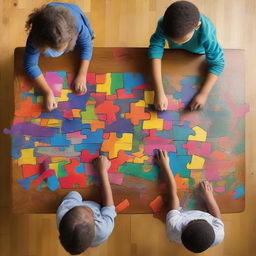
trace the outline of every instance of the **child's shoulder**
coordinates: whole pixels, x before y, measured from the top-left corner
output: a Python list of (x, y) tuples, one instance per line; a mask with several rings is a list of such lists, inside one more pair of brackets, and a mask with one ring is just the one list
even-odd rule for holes
[(201, 35), (202, 33), (205, 37), (209, 37), (213, 34), (215, 34), (216, 30), (214, 25), (212, 21), (205, 15), (201, 13), (200, 15), (200, 19), (201, 23), (200, 29)]

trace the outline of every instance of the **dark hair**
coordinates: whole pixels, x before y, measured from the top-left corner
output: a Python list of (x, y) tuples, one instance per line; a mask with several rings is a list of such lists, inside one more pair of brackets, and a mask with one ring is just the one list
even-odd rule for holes
[(76, 26), (75, 19), (67, 8), (60, 6), (53, 6), (45, 5), (40, 8), (33, 11), (29, 16), (25, 26), (27, 32), (29, 32), (29, 36), (31, 37), (32, 43), (35, 47), (49, 47), (55, 49), (59, 48), (65, 43), (69, 42), (67, 50), (68, 52), (74, 48), (78, 34)]
[(95, 235), (95, 226), (94, 222), (90, 222), (82, 212), (81, 214), (81, 207), (74, 207), (69, 211), (65, 214), (60, 223), (59, 228), (60, 236), (59, 236), (61, 244), (65, 249), (68, 252), (72, 255), (80, 254), (90, 247)]
[(193, 4), (189, 2), (185, 1), (177, 1), (170, 5), (165, 12), (163, 19), (163, 25), (164, 33), (171, 38), (176, 39), (182, 38), (183, 37), (194, 29), (198, 24), (200, 18), (200, 14), (198, 8)]
[(204, 220), (199, 219), (189, 222), (188, 224), (185, 228), (182, 233), (181, 239), (184, 246), (189, 250), (195, 253), (199, 253), (204, 251), (210, 247), (213, 243), (215, 239), (215, 234), (213, 228), (208, 222)]

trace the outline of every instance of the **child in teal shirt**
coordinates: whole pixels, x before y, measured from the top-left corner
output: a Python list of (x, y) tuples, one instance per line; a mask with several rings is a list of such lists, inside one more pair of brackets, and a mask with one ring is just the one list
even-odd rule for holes
[(218, 77), (222, 72), (224, 68), (224, 53), (216, 38), (216, 31), (212, 22), (204, 15), (199, 13), (199, 11), (196, 6), (189, 2), (185, 1), (178, 1), (170, 5), (161, 19), (158, 22), (157, 28), (155, 32), (150, 38), (149, 57), (152, 62), (152, 68), (153, 80), (155, 91), (155, 96), (154, 103), (157, 110), (162, 111), (167, 109), (168, 102), (164, 92), (161, 73), (161, 61), (164, 51), (165, 41), (167, 41), (170, 48), (173, 49), (182, 49), (199, 54), (205, 54), (208, 65), (208, 73), (204, 83), (197, 95), (193, 99), (190, 104), (190, 110), (197, 110), (202, 108), (205, 104), (209, 94)]

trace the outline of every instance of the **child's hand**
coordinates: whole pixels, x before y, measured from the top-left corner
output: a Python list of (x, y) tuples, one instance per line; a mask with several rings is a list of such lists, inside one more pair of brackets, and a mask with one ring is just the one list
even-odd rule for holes
[(169, 158), (168, 154), (166, 150), (158, 150), (157, 155), (156, 153), (155, 160), (156, 162), (163, 171), (168, 171), (168, 172), (170, 171)]
[(191, 111), (199, 110), (199, 109), (203, 108), (207, 100), (208, 96), (208, 94), (200, 92), (196, 95), (195, 96), (190, 104), (190, 107)]
[(207, 200), (211, 200), (213, 197), (213, 188), (211, 183), (207, 181), (203, 181), (199, 184), (201, 185), (201, 189), (203, 198), (207, 201)]
[(107, 158), (107, 157), (102, 155), (93, 160), (93, 164), (95, 168), (99, 173), (100, 174), (107, 173), (107, 172), (111, 165), (111, 163)]
[(167, 110), (168, 104), (168, 100), (165, 94), (163, 93), (155, 93), (154, 101), (154, 105), (156, 110), (161, 111)]
[(52, 92), (49, 92), (51, 93), (47, 93), (44, 97), (45, 97), (45, 106), (47, 111), (51, 111), (57, 108), (57, 103), (54, 96)]
[(73, 82), (74, 89), (76, 93), (81, 94), (85, 94), (87, 92), (86, 81), (86, 75), (78, 75)]

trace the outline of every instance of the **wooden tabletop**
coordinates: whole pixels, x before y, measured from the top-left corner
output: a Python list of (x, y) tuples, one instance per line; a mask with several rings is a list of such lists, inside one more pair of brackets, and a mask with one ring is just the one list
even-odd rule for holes
[[(12, 201), (12, 208), (14, 213), (55, 213), (58, 206), (63, 198), (72, 189), (59, 189), (55, 191), (51, 191), (46, 188), (40, 191), (34, 188), (26, 190), (16, 181), (22, 178), (21, 171), (16, 159), (12, 159), (12, 175), (11, 179)], [(149, 62), (146, 48), (94, 48), (93, 57), (89, 68), (89, 72), (102, 73), (108, 73), (112, 72), (121, 73), (130, 72), (141, 73), (149, 77)], [(115, 204), (121, 203), (124, 199), (128, 199), (131, 205), (121, 213), (151, 213), (150, 202), (160, 195), (165, 196), (162, 189), (157, 182), (152, 182), (147, 180), (132, 176), (125, 175), (122, 185), (112, 185)], [(204, 55), (198, 55), (179, 50), (166, 50), (164, 56), (162, 63), (162, 72), (164, 75), (195, 76), (205, 76), (207, 68)], [(226, 68), (219, 81), (224, 86), (231, 83), (236, 93), (230, 95), (233, 97), (240, 97), (240, 102), (244, 102), (244, 79), (243, 58), (244, 52), (240, 50), (225, 50)], [(54, 71), (65, 71), (75, 73), (79, 64), (78, 52), (73, 52), (62, 56), (58, 58), (48, 58), (41, 55), (39, 65), (43, 72)], [(233, 197), (234, 189), (224, 193), (217, 193), (216, 198), (222, 212), (227, 213), (236, 212), (240, 212), (244, 210), (244, 195), (234, 200), (229, 200)], [(16, 48), (15, 53), (14, 73), (15, 99), (15, 109), (18, 107), (21, 97), (19, 85), (21, 80), (25, 75), (23, 68), (23, 60), (24, 48)], [(236, 184), (244, 184), (245, 168), (244, 153), (242, 152), (239, 157), (234, 170), (234, 176), (236, 180)], [(94, 186), (89, 186), (84, 189), (74, 189), (81, 193), (88, 200), (94, 200), (100, 203), (100, 197), (99, 188)], [(184, 192), (188, 193), (191, 191), (185, 190), (179, 190), (178, 194), (181, 198)], [(241, 131), (244, 139), (244, 127)]]

